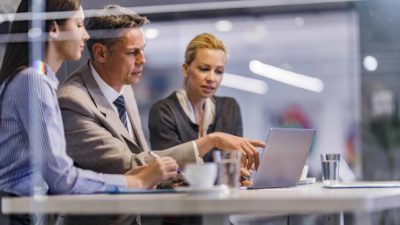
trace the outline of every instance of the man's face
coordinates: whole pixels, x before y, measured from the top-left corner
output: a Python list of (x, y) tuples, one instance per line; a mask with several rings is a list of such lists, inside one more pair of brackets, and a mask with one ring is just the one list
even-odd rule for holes
[(137, 84), (142, 76), (143, 66), (145, 62), (144, 50), (145, 44), (145, 40), (143, 30), (138, 28), (128, 28), (121, 31), (121, 37), (109, 50), (105, 60), (105, 64), (106, 74), (108, 82), (111, 86), (116, 87), (122, 88), (123, 85)]

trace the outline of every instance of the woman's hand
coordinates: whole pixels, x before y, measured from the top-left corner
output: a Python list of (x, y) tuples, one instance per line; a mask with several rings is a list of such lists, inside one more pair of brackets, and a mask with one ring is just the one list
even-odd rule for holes
[(265, 147), (265, 143), (261, 141), (248, 139), (220, 132), (216, 132), (209, 135), (214, 139), (214, 144), (216, 148), (223, 150), (241, 150), (242, 152), (241, 163), (245, 168), (250, 169), (254, 165), (255, 168), (258, 168), (259, 162), (259, 153), (255, 147)]
[(252, 180), (251, 182), (250, 175), (251, 175), (250, 171), (245, 168), (241, 167), (240, 170), (240, 180), (241, 186), (243, 186), (248, 187), (252, 185)]

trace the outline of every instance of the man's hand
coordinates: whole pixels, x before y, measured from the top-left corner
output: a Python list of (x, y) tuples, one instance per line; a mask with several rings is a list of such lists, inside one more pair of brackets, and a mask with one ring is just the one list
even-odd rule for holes
[(160, 157), (150, 162), (145, 166), (139, 167), (128, 172), (129, 173), (125, 176), (128, 182), (128, 187), (133, 188), (150, 188), (165, 180), (176, 177), (178, 166), (175, 160), (170, 157)]
[(135, 175), (143, 171), (149, 166), (146, 165), (142, 165), (144, 166), (138, 166), (126, 172), (125, 175)]

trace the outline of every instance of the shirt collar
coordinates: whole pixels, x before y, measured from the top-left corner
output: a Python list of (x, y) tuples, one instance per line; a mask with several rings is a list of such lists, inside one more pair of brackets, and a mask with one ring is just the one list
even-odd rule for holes
[(59, 83), (59, 82), (58, 78), (57, 78), (55, 73), (51, 70), (50, 65), (49, 67), (46, 63), (46, 74), (50, 84), (53, 89), (57, 90)]
[(112, 105), (117, 98), (123, 93), (121, 88), (121, 92), (118, 92), (116, 91), (102, 79), (93, 66), (91, 62), (90, 63), (90, 68), (92, 72), (93, 76), (101, 91), (109, 103)]

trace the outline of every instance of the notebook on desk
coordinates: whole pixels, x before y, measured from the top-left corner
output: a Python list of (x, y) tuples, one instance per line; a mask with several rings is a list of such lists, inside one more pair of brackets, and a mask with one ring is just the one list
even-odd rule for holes
[(255, 174), (252, 186), (247, 189), (275, 188), (282, 187), (296, 186), (299, 180), (303, 168), (312, 145), (316, 130), (314, 129), (302, 129), (280, 128), (271, 128), (268, 135), (265, 148), (260, 157), (260, 164), (258, 169)]
[[(177, 193), (179, 192), (174, 189), (140, 189), (122, 188), (116, 188), (116, 189), (108, 191), (106, 191), (105, 193), (112, 194), (156, 194), (173, 193)], [(100, 193), (104, 193), (105, 192), (102, 192)]]
[(338, 188), (336, 189), (343, 188), (400, 188), (400, 181), (359, 181), (357, 182), (341, 182), (334, 184), (327, 184), (322, 186), (325, 188), (331, 188), (333, 189)]

